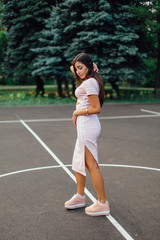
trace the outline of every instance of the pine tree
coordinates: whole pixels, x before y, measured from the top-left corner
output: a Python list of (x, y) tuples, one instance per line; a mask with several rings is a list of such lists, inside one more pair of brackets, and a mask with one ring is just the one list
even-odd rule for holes
[[(102, 1), (91, 2), (93, 1), (84, 1), (80, 2), (76, 1), (79, 6), (72, 6), (75, 12), (70, 8), (68, 12), (72, 11), (71, 16), (73, 15), (77, 19), (76, 12), (76, 8), (81, 9), (81, 16), (79, 10), (78, 12), (79, 18), (77, 22), (77, 28), (75, 32), (74, 30), (74, 35), (70, 44), (65, 52), (65, 56), (70, 60), (76, 55), (80, 52), (87, 52), (97, 64), (100, 70), (101, 75), (103, 75), (105, 80), (107, 80), (108, 73), (108, 69), (106, 69), (106, 64), (108, 67), (107, 60), (108, 62), (107, 56), (108, 52), (110, 52), (111, 38), (110, 34), (113, 30), (112, 20), (112, 15), (111, 8), (110, 4), (106, 1), (100, 0)], [(72, 30), (69, 25), (70, 32)], [(73, 28), (74, 26), (74, 20), (73, 22)], [(66, 3), (67, 5), (67, 0)]]
[(4, 12), (3, 2), (0, 2), (0, 76), (2, 76), (2, 79), (1, 84), (4, 84), (5, 82), (3, 78), (2, 71), (2, 64), (3, 66), (4, 57), (7, 45), (7, 41), (6, 34), (5, 35), (6, 29), (3, 27), (2, 22), (2, 16)]
[(145, 70), (143, 59), (144, 55), (140, 53), (139, 49), (136, 45), (138, 37), (138, 27), (134, 23), (135, 16), (133, 14), (130, 10), (128, 5), (118, 3), (112, 4), (108, 1), (104, 0), (95, 1), (75, 0), (66, 0), (61, 6), (63, 16), (63, 20), (66, 24), (64, 30), (64, 39), (68, 44), (65, 52), (65, 56), (69, 63), (78, 52), (86, 52), (90, 54), (93, 59), (98, 65), (101, 74), (105, 81), (109, 81), (119, 96), (118, 85), (126, 80), (132, 84), (138, 84), (143, 78)]
[(14, 82), (19, 83), (24, 83), (28, 82), (31, 77), (31, 73), (33, 70), (33, 66), (34, 60), (37, 55), (31, 51), (31, 48), (37, 47), (39, 43), (38, 40), (41, 35), (41, 31), (44, 26), (44, 21), (49, 15), (51, 7), (55, 2), (51, 0), (25, 0), (21, 1), (17, 0), (4, 0), (5, 12), (3, 18), (3, 22), (7, 28), (7, 32), (8, 44), (5, 61), (4, 70), (6, 76), (11, 76)]
[(139, 27), (138, 27), (135, 15), (130, 11), (129, 5), (122, 4), (120, 0), (119, 2), (112, 6), (114, 30), (112, 34), (112, 40), (111, 51), (109, 55), (110, 62), (109, 66), (112, 72), (110, 76), (110, 80), (111, 85), (116, 87), (118, 93), (119, 91), (117, 87), (120, 83), (127, 82), (133, 86), (139, 85), (143, 83), (146, 71), (144, 62), (146, 55), (142, 52), (138, 46), (139, 37), (138, 32), (139, 34)]
[(59, 14), (59, 8), (57, 7), (53, 7), (49, 17), (45, 22), (45, 28), (42, 32), (42, 36), (39, 40), (39, 47), (37, 48), (32, 49), (33, 52), (38, 54), (38, 57), (35, 59), (33, 75), (49, 76), (53, 76), (55, 77), (57, 81), (58, 89), (59, 96), (63, 96), (62, 91), (62, 86), (61, 88), (62, 81), (65, 77), (65, 72), (66, 68), (65, 61), (63, 53), (63, 51), (65, 47), (62, 37), (62, 26)]
[(150, 73), (155, 80), (155, 85), (154, 83), (155, 91), (155, 95), (157, 95), (160, 88), (160, 1), (158, 0), (149, 1), (145, 0), (141, 0), (143, 1), (138, 1), (132, 5), (132, 11), (136, 14), (139, 21), (141, 27), (141, 31), (144, 33), (146, 40), (147, 44), (142, 43), (143, 47), (145, 47), (145, 51), (147, 52), (148, 58), (150, 62), (155, 60), (157, 67), (156, 65), (155, 71)]

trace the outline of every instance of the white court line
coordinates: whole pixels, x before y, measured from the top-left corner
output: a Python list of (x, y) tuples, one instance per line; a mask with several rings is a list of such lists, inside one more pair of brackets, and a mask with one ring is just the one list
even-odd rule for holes
[[(59, 165), (56, 165), (52, 166), (48, 166), (33, 168), (25, 169), (16, 171), (3, 174), (0, 175), (0, 178), (5, 177), (12, 175), (28, 172), (42, 170), (51, 169), (58, 168), (62, 167)], [(159, 168), (155, 168), (140, 166), (127, 165), (113, 164), (99, 164), (100, 167), (113, 167), (126, 168), (141, 169), (145, 170), (160, 171), (160, 169)], [(73, 165), (69, 164), (64, 166), (68, 167), (70, 167)]]
[[(63, 169), (73, 180), (75, 182), (76, 182), (76, 178), (75, 177), (72, 173), (61, 161), (49, 148), (39, 137), (24, 121), (20, 119), (20, 121), (25, 128), (34, 136), (37, 140), (46, 150), (54, 159)], [(126, 240), (134, 240), (125, 230), (111, 215), (105, 217), (109, 218), (108, 219), (115, 227), (123, 236)], [(96, 201), (95, 197), (85, 188), (85, 192), (88, 197), (94, 202)]]
[(0, 123), (19, 123), (21, 121), (17, 120), (2, 120), (4, 121), (0, 121)]
[(35, 119), (23, 120), (26, 122), (62, 122), (60, 121), (64, 122), (68, 121), (72, 121), (72, 118), (58, 118), (54, 119)]
[(143, 112), (145, 112), (158, 115), (159, 116), (160, 116), (160, 112), (156, 112), (148, 110), (142, 109), (140, 110)]
[(160, 168), (154, 168), (141, 166), (127, 165), (113, 164), (98, 164), (103, 167), (103, 166), (112, 167), (128, 168), (139, 169), (149, 170), (156, 171), (160, 171)]
[(129, 116), (118, 116), (104, 117), (99, 117), (99, 119), (103, 120), (107, 120), (122, 119), (128, 119), (137, 118), (141, 118), (156, 117), (160, 117), (160, 115), (133, 115)]
[[(145, 118), (160, 117), (160, 114), (156, 113), (156, 116), (155, 114), (153, 115), (149, 114), (151, 115), (139, 115), (123, 116), (116, 116), (104, 117), (106, 116), (102, 117), (99, 117), (100, 120), (109, 120), (124, 119), (141, 118)], [(58, 119), (54, 118), (56, 119), (32, 119), (22, 120), (27, 123), (32, 123), (36, 122), (34, 123), (43, 122), (61, 122), (72, 121), (72, 119), (70, 118), (56, 118)], [(18, 123), (21, 121), (19, 120), (3, 120), (5, 121), (0, 121), (0, 123)]]
[[(34, 122), (32, 123), (37, 122), (62, 122), (60, 121), (64, 122), (68, 121), (72, 121), (72, 119), (70, 118), (57, 118), (53, 119), (32, 119), (22, 120), (25, 122), (29, 122), (31, 123)], [(0, 121), (0, 123), (20, 123), (20, 120), (2, 120), (4, 121)]]
[(57, 166), (47, 166), (43, 167), (33, 168), (21, 170), (16, 171), (7, 173), (5, 174), (0, 175), (0, 179), (2, 177), (4, 177), (17, 174), (27, 172), (40, 170), (49, 169), (55, 168), (59, 168), (62, 166), (59, 165), (55, 165)]

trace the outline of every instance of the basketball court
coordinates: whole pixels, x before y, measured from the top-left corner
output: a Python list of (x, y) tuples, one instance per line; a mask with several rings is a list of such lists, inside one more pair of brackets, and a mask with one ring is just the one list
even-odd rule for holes
[[(71, 168), (72, 156), (76, 139), (76, 129), (72, 122), (72, 113), (76, 107), (72, 106), (48, 106), (26, 107), (0, 107), (0, 130), (1, 134), (0, 149), (0, 240), (26, 240), (30, 239), (35, 240), (84, 240), (88, 239), (97, 240), (121, 240), (125, 239), (130, 240), (135, 239), (156, 240), (160, 240), (160, 103), (155, 104), (130, 104), (104, 105), (101, 114), (99, 115), (102, 131), (98, 141), (99, 159), (100, 165), (104, 179), (106, 192), (111, 208), (111, 215), (107, 216), (92, 217), (85, 214), (84, 208), (75, 210), (66, 210), (64, 207), (64, 202), (71, 198), (76, 192), (76, 186), (74, 174)], [(93, 203), (96, 199), (96, 194), (91, 181), (90, 175), (87, 172), (86, 184), (87, 206)]]

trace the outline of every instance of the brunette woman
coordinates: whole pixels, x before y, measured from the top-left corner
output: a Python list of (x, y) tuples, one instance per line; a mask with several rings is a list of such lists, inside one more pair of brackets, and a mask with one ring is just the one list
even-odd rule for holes
[(71, 70), (75, 75), (77, 83), (77, 87), (75, 93), (77, 100), (76, 109), (73, 113), (72, 119), (74, 124), (77, 128), (77, 138), (74, 151), (72, 164), (72, 168), (75, 172), (76, 179), (77, 183), (77, 192), (69, 201), (65, 202), (65, 208), (70, 209), (74, 209), (84, 207), (86, 204), (86, 200), (84, 192), (86, 175), (86, 168), (87, 168), (91, 176), (92, 181), (97, 194), (98, 199), (95, 203), (90, 206), (85, 208), (85, 213), (92, 216), (105, 215), (110, 214), (109, 204), (107, 200), (104, 187), (104, 183), (101, 171), (99, 167), (98, 157), (97, 140), (99, 136), (101, 131), (101, 126), (97, 114), (99, 114), (104, 101), (104, 90), (103, 81), (101, 77), (98, 73), (98, 69), (91, 59), (88, 54), (84, 53), (79, 53), (74, 59), (72, 63)]

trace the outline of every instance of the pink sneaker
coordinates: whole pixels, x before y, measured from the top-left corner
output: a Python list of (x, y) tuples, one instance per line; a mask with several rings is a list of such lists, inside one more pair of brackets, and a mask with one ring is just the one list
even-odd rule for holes
[(69, 201), (65, 202), (65, 208), (70, 209), (74, 209), (83, 207), (86, 205), (85, 201), (86, 203), (86, 198), (87, 197), (83, 196), (82, 197), (77, 194), (75, 194)]
[(96, 216), (105, 215), (109, 215), (110, 213), (110, 209), (108, 201), (106, 203), (102, 204), (97, 201), (89, 207), (85, 208), (85, 212), (87, 215)]

